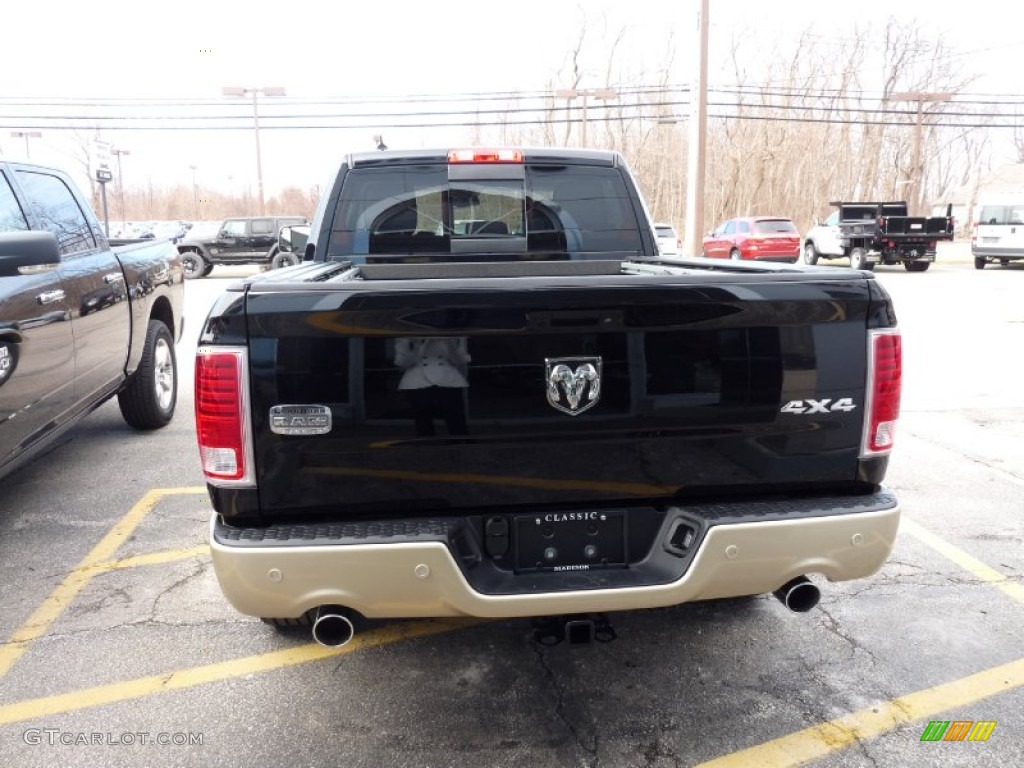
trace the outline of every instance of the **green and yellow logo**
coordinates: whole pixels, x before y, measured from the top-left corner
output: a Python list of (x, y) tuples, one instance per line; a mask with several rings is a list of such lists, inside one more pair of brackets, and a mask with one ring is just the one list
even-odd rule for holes
[(987, 741), (997, 724), (997, 721), (930, 721), (921, 736), (920, 740), (933, 742), (938, 741)]

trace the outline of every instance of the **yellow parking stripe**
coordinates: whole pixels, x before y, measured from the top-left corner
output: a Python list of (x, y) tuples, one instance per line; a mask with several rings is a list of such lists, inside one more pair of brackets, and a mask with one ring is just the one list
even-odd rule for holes
[(1016, 601), (1024, 603), (1024, 585), (1013, 581), (1007, 576), (973, 557), (965, 551), (950, 543), (918, 524), (904, 517), (900, 523), (900, 528), (979, 579), (1001, 590)]
[(89, 570), (105, 572), (115, 570), (128, 569), (143, 566), (169, 563), (194, 557), (208, 555), (210, 550), (208, 544), (202, 544), (194, 547), (174, 550), (167, 550), (148, 553), (110, 561), (103, 562), (90, 566)]
[[(993, 696), (1024, 686), (1024, 658), (955, 681), (910, 694), (780, 738), (703, 763), (699, 768), (747, 768), (751, 766), (766, 768), (799, 766), (850, 746), (856, 742), (879, 736), (911, 722), (928, 720), (942, 713), (964, 707)], [(914, 731), (909, 740), (917, 742), (920, 733)]]
[(328, 648), (312, 644), (217, 663), (171, 671), (163, 674), (0, 706), (0, 726), (13, 723), (127, 701), (152, 695), (245, 676), (334, 657), (384, 645), (437, 634), (479, 624), (480, 620), (449, 619), (398, 623), (357, 635), (346, 645), (340, 648)]
[(26, 651), (32, 642), (44, 634), (75, 597), (91, 580), (98, 572), (94, 566), (109, 560), (157, 503), (165, 496), (206, 493), (207, 489), (203, 486), (153, 489), (146, 493), (112, 529), (99, 541), (74, 570), (70, 572), (0, 649), (0, 680), (4, 677), (13, 665)]

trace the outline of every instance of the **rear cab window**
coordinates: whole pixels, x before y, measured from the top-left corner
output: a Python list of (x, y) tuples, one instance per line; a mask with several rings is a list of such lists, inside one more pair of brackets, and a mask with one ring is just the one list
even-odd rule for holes
[(760, 220), (755, 223), (755, 231), (760, 234), (796, 234), (797, 231), (792, 221), (784, 219), (773, 219), (771, 220)]
[(347, 174), (333, 218), (327, 259), (350, 259), (356, 262), (417, 261), (430, 254), (446, 254), (498, 259), (624, 259), (642, 254), (640, 223), (622, 174), (615, 167), (545, 164), (470, 166), (428, 163), (398, 167), (355, 168)]

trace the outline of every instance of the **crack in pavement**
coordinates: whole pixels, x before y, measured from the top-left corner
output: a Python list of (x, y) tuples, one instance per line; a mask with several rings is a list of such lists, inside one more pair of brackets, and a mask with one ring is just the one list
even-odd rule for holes
[(870, 658), (872, 665), (877, 666), (878, 660), (874, 654), (850, 635), (843, 631), (839, 621), (825, 608), (819, 606), (819, 612), (826, 617), (826, 621), (822, 622), (824, 628), (848, 643), (852, 649), (851, 655), (855, 655), (857, 650), (860, 650)]
[(178, 579), (167, 587), (161, 590), (153, 600), (150, 611), (149, 620), (154, 623), (158, 623), (156, 616), (159, 606), (161, 600), (175, 590), (200, 576), (203, 576), (207, 570), (212, 564), (210, 561), (198, 561), (195, 566), (192, 572)]
[(592, 758), (588, 768), (597, 768), (600, 764), (599, 741), (596, 731), (593, 737), (593, 748), (584, 743), (582, 738), (576, 727), (566, 715), (565, 706), (565, 696), (561, 686), (548, 662), (544, 652), (544, 648), (541, 643), (531, 640), (538, 663), (551, 683), (551, 689), (555, 695), (555, 712), (558, 718), (570, 733), (577, 746)]

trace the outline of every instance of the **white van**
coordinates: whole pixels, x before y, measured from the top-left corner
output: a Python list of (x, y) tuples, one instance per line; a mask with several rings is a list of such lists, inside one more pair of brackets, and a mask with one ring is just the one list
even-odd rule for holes
[(998, 261), (1005, 267), (1011, 260), (1024, 259), (1024, 194), (1012, 202), (983, 201), (975, 218), (972, 234), (971, 245), (975, 268), (982, 269), (990, 262)]

